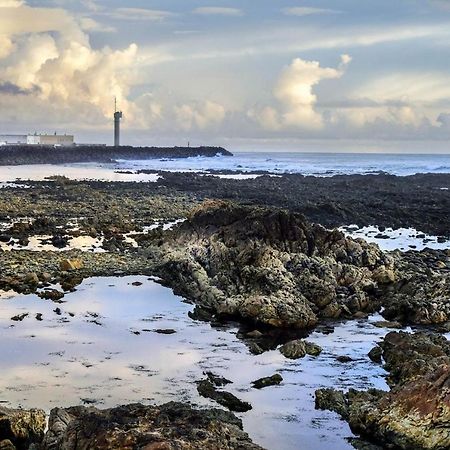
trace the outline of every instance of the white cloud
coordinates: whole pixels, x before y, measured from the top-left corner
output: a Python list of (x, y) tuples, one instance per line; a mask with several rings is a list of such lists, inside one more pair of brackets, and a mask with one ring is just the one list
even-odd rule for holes
[(351, 60), (350, 56), (342, 54), (339, 68), (324, 68), (316, 61), (307, 61), (300, 58), (294, 59), (290, 65), (284, 69), (276, 85), (273, 93), (280, 106), (276, 107), (268, 106), (259, 111), (252, 110), (249, 115), (255, 119), (265, 128), (272, 130), (279, 130), (287, 128), (314, 129), (320, 129), (323, 125), (323, 116), (315, 110), (317, 98), (312, 89), (323, 80), (340, 78), (343, 74), (346, 66)]
[(242, 10), (237, 8), (223, 7), (200, 7), (193, 10), (194, 15), (195, 14), (204, 15), (211, 15), (234, 16), (240, 16), (244, 15)]
[[(33, 106), (47, 102), (53, 112), (44, 118), (37, 114), (43, 120), (67, 116), (69, 110), (73, 121), (77, 123), (87, 121), (94, 117), (99, 121), (110, 119), (113, 97), (117, 96), (126, 115), (132, 117), (136, 115), (136, 108), (127, 98), (134, 78), (133, 67), (137, 59), (137, 46), (133, 43), (123, 50), (114, 51), (107, 47), (102, 49), (92, 49), (88, 38), (78, 20), (62, 9), (54, 8), (37, 8), (18, 4), (13, 8), (5, 8), (0, 15), (0, 58), (0, 83), (14, 86), (16, 91), (27, 92), (28, 110), (34, 110)], [(11, 92), (0, 93), (0, 104), (4, 105), (10, 102)], [(15, 115), (22, 107), (18, 105), (10, 111)], [(8, 112), (2, 118), (8, 120)], [(94, 25), (91, 21), (88, 27)]]
[(116, 19), (125, 20), (131, 20), (136, 21), (140, 20), (147, 21), (162, 21), (174, 15), (174, 14), (168, 11), (161, 10), (157, 10), (141, 8), (132, 8), (129, 7), (125, 8), (118, 8), (112, 12), (104, 14)]
[(90, 17), (81, 17), (79, 20), (82, 30), (88, 32), (111, 33), (116, 31), (115, 27), (108, 26), (98, 22)]
[(225, 108), (221, 105), (215, 102), (209, 100), (199, 105), (184, 104), (180, 106), (176, 106), (174, 109), (176, 120), (181, 129), (188, 131), (195, 128), (203, 130), (211, 126), (220, 124), (225, 119)]
[(282, 11), (285, 15), (300, 16), (300, 17), (321, 14), (335, 14), (340, 12), (332, 9), (328, 9), (312, 7), (289, 7), (287, 8), (283, 8)]
[(0, 8), (15, 8), (20, 6), (23, 5), (24, 2), (20, 0), (0, 0)]

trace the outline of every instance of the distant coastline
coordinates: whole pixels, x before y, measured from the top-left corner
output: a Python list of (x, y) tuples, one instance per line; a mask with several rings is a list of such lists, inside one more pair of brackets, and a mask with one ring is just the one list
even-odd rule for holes
[(16, 145), (12, 146), (4, 146), (0, 147), (0, 166), (11, 165), (50, 164), (81, 163), (90, 162), (109, 163), (119, 159), (130, 160), (142, 160), (158, 158), (171, 158), (176, 159), (200, 156), (207, 157), (213, 157), (217, 155), (228, 156), (233, 156), (232, 153), (221, 147), (143, 147), (121, 146), (120, 147), (80, 145), (68, 147), (54, 147), (22, 145)]

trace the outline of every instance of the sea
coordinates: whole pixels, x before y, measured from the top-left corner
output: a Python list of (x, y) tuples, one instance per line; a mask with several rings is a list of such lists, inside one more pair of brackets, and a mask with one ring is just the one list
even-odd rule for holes
[(301, 174), (309, 176), (329, 176), (347, 174), (368, 174), (387, 173), (399, 176), (406, 176), (421, 173), (450, 173), (450, 154), (403, 154), (347, 153), (237, 152), (232, 157), (218, 155), (215, 157), (196, 157), (177, 159), (168, 158), (145, 160), (121, 160), (108, 164), (89, 163), (60, 165), (46, 165), (0, 166), (0, 183), (13, 182), (17, 180), (28, 180), (39, 181), (55, 175), (61, 175), (73, 179), (95, 179), (107, 181), (133, 181), (152, 182), (159, 178), (154, 174), (135, 174), (139, 170), (209, 173), (218, 171), (227, 172), (219, 176), (231, 178), (248, 178), (257, 176), (257, 172), (267, 172), (274, 175), (291, 174)]

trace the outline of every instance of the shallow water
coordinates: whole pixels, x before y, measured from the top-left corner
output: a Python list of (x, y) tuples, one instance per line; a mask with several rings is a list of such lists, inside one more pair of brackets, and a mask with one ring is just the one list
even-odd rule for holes
[(438, 242), (438, 237), (425, 234), (413, 228), (401, 228), (397, 229), (387, 228), (382, 231), (376, 226), (368, 226), (359, 228), (357, 225), (350, 225), (352, 226), (339, 228), (347, 235), (352, 238), (362, 238), (368, 242), (377, 244), (381, 250), (386, 251), (400, 250), (402, 251), (415, 250), (420, 251), (426, 248), (441, 250), (450, 249), (450, 239), (443, 242)]
[(43, 181), (52, 176), (63, 176), (73, 180), (95, 180), (115, 182), (131, 181), (140, 182), (155, 182), (159, 179), (159, 175), (155, 174), (129, 174), (117, 173), (114, 164), (103, 165), (94, 163), (85, 163), (81, 164), (53, 165), (48, 164), (11, 166), (0, 166), (0, 183), (5, 187), (14, 187), (18, 185), (4, 183), (20, 180)]
[[(2, 330), (0, 394), (0, 401), (8, 406), (41, 407), (48, 410), (55, 406), (68, 406), (85, 402), (105, 407), (132, 402), (160, 403), (173, 400), (193, 402), (202, 405), (218, 406), (197, 394), (195, 381), (203, 378), (203, 371), (210, 370), (234, 381), (226, 389), (253, 405), (253, 411), (239, 415), (243, 420), (245, 428), (254, 440), (269, 449), (285, 450), (310, 449), (351, 449), (346, 438), (352, 435), (346, 423), (338, 419), (335, 413), (314, 410), (314, 390), (321, 387), (334, 387), (343, 389), (376, 387), (386, 389), (383, 369), (369, 360), (367, 353), (388, 331), (372, 325), (380, 317), (336, 324), (334, 333), (326, 335), (316, 331), (307, 339), (321, 345), (325, 351), (317, 358), (309, 357), (296, 361), (287, 360), (276, 349), (257, 356), (251, 354), (244, 343), (236, 337), (238, 330), (236, 324), (214, 329), (210, 324), (191, 320), (187, 314), (192, 308), (168, 289), (145, 277), (93, 278), (84, 282), (77, 291), (64, 297), (65, 304), (56, 304), (33, 296), (2, 294), (0, 302), (0, 326)], [(256, 390), (249, 387), (252, 380), (280, 372), (285, 381), (279, 386)], [(335, 358), (340, 355), (348, 355), (355, 360), (350, 363), (338, 363)], [(157, 334), (153, 329), (176, 329), (173, 335)], [(12, 317), (24, 313), (30, 314), (20, 322), (11, 321)], [(36, 313), (43, 313), (43, 321), (35, 320)], [(144, 284), (138, 286), (131, 285), (137, 281)], [(61, 308), (61, 316), (54, 311)]]

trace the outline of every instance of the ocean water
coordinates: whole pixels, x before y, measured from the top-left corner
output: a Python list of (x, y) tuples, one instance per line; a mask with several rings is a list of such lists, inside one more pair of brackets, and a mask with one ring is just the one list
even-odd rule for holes
[(446, 155), (391, 154), (321, 153), (242, 152), (236, 152), (233, 157), (218, 156), (214, 158), (201, 157), (181, 159), (167, 159), (143, 161), (119, 161), (119, 167), (133, 170), (145, 168), (152, 170), (183, 171), (195, 171), (226, 170), (244, 172), (266, 171), (275, 174), (298, 173), (306, 175), (327, 176), (342, 174), (368, 174), (382, 172), (404, 176), (419, 173), (450, 173), (450, 154)]
[[(208, 174), (212, 171), (230, 171), (230, 173), (219, 175), (225, 178), (255, 178), (254, 173), (262, 171), (277, 175), (297, 173), (305, 175), (322, 176), (329, 176), (343, 174), (370, 174), (384, 172), (395, 175), (404, 176), (420, 173), (450, 173), (450, 155), (438, 154), (386, 154), (362, 153), (358, 154), (320, 153), (245, 152), (236, 152), (233, 157), (218, 156), (214, 157), (195, 157), (179, 159), (166, 158), (147, 160), (122, 160), (109, 164), (88, 163), (63, 165), (40, 165), (6, 166), (0, 167), (0, 189), (4, 183), (11, 183), (17, 180), (29, 180), (38, 181), (54, 175), (62, 175), (75, 180), (89, 179), (88, 180), (153, 182), (158, 180), (157, 174), (136, 174), (137, 170), (193, 172)], [(117, 173), (129, 170), (133, 173)]]

